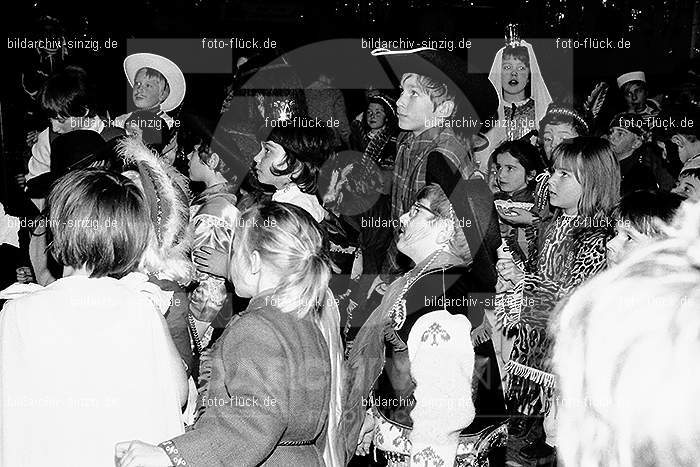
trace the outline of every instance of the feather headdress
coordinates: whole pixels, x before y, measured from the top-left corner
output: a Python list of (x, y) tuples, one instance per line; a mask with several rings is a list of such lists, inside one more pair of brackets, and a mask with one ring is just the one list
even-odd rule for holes
[(148, 149), (140, 140), (133, 138), (124, 138), (119, 147), (120, 155), (126, 164), (134, 164), (138, 173), (138, 178), (147, 202), (153, 228), (149, 243), (142, 260), (141, 265), (144, 270), (163, 279), (173, 280), (183, 284), (189, 283), (193, 277), (194, 269), (189, 257), (192, 246), (192, 234), (189, 224), (189, 203), (190, 195), (188, 179)]

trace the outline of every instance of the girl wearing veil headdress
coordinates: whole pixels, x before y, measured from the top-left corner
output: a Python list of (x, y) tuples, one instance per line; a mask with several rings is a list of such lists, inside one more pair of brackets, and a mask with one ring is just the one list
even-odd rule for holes
[(508, 25), (506, 45), (497, 52), (489, 73), (489, 79), (499, 93), (498, 121), (491, 121), (491, 127), (485, 135), (489, 142), (488, 148), (477, 154), (481, 172), (487, 173), (488, 155), (503, 142), (519, 139), (531, 131), (538, 128), (538, 123), (543, 117), (552, 99), (542, 76), (532, 45), (519, 38), (514, 25)]

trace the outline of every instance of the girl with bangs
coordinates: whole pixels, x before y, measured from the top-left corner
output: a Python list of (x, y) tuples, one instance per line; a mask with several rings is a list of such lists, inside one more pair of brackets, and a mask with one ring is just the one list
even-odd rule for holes
[(620, 181), (619, 166), (608, 143), (600, 138), (580, 137), (561, 143), (554, 152), (554, 170), (548, 182), (550, 204), (556, 209), (553, 219), (543, 231), (539, 256), (533, 273), (525, 273), (510, 261), (499, 261), (498, 269), (502, 277), (514, 287), (506, 293), (506, 300), (497, 303), (497, 312), (508, 328), (517, 330), (518, 334), (506, 369), (510, 384), (506, 400), (513, 416), (511, 433), (524, 438), (532, 443), (521, 451), (527, 458), (547, 454), (541, 424), (550, 410), (555, 392), (555, 378), (551, 366), (552, 337), (547, 331), (556, 305), (582, 283), (606, 267), (606, 244), (610, 236), (609, 216), (618, 200)]
[(327, 160), (332, 150), (332, 135), (329, 128), (321, 126), (312, 126), (313, 120), (299, 120), (299, 126), (291, 125), (275, 127), (261, 144), (261, 149), (254, 159), (253, 172), (260, 183), (274, 188), (273, 201), (290, 203), (300, 207), (306, 211), (319, 223), (326, 217), (326, 210), (322, 207), (318, 197), (318, 174), (320, 166)]

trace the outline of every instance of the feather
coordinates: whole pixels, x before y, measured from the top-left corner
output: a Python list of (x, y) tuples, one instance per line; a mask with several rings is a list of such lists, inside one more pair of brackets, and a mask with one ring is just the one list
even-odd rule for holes
[(605, 101), (609, 87), (608, 83), (602, 82), (598, 82), (594, 87), (584, 104), (584, 110), (591, 116), (591, 120), (594, 120), (597, 116)]
[(142, 261), (144, 267), (162, 277), (176, 280), (185, 284), (194, 276), (193, 266), (189, 258), (193, 236), (189, 220), (189, 183), (187, 178), (152, 152), (137, 138), (123, 138), (119, 146), (119, 153), (125, 162), (136, 163), (141, 177), (147, 176), (157, 192), (156, 199), (147, 199), (150, 210), (157, 209), (161, 217), (160, 225), (154, 225), (154, 231)]

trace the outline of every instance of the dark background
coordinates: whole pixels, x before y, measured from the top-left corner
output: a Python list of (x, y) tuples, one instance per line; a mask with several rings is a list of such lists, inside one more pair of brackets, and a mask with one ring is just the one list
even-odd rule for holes
[[(522, 38), (609, 38), (615, 42), (621, 38), (628, 40), (632, 48), (624, 50), (575, 50), (573, 59), (574, 93), (586, 93), (593, 79), (610, 78), (637, 68), (646, 70), (652, 93), (677, 85), (683, 79), (694, 53), (692, 40), (695, 0), (609, 0), (587, 1), (563, 0), (461, 0), (457, 1), (421, 0), (333, 0), (329, 1), (291, 0), (220, 1), (208, 0), (129, 0), (114, 2), (75, 0), (70, 2), (37, 0), (29, 2), (4, 2), (1, 15), (8, 38), (29, 36), (36, 27), (35, 21), (42, 13), (59, 18), (64, 23), (68, 37), (112, 38), (118, 41), (119, 48), (94, 54), (76, 52), (75, 59), (96, 70), (103, 85), (110, 84), (114, 92), (106, 96), (111, 104), (123, 107), (127, 101), (121, 63), (127, 52), (127, 38), (136, 38), (267, 37), (275, 39), (284, 51), (320, 40), (345, 37), (421, 38), (502, 38), (505, 24), (519, 22)], [(214, 97), (197, 95), (202, 87), (208, 93), (227, 81), (226, 76), (188, 76), (188, 105), (206, 107), (205, 102)], [(17, 90), (12, 65), (22, 51), (3, 49), (9, 60), (3, 60), (3, 97), (9, 97)], [(537, 53), (546, 79), (559, 64), (556, 57), (547, 62), (548, 54)], [(235, 50), (230, 59), (237, 59)], [(208, 86), (199, 86), (202, 79)]]

